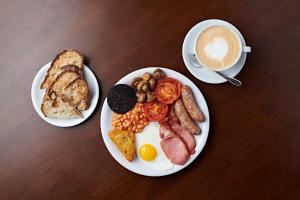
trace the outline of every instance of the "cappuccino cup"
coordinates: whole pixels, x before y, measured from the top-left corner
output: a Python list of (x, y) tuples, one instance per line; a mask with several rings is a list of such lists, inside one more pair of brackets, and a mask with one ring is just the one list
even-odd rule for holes
[(248, 46), (243, 46), (241, 39), (236, 32), (236, 31), (229, 27), (224, 25), (213, 25), (206, 27), (200, 31), (196, 39), (194, 49), (197, 60), (201, 66), (210, 70), (217, 71), (222, 71), (230, 68), (234, 66), (239, 60), (243, 52), (247, 53), (251, 52), (251, 48)]

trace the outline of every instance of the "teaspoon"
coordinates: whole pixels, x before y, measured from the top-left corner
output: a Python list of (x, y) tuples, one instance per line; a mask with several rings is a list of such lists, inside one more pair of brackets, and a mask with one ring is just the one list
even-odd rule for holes
[[(242, 84), (242, 82), (237, 79), (229, 77), (223, 73), (219, 71), (212, 71), (216, 73), (225, 79), (232, 84), (236, 86), (241, 86)], [(201, 68), (204, 67), (200, 65), (197, 60), (195, 56), (195, 54), (189, 54), (189, 59), (192, 65), (195, 65), (193, 66)]]

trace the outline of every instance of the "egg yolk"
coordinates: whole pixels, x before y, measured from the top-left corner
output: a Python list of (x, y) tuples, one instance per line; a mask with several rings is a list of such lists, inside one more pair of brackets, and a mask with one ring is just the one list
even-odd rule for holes
[(139, 154), (142, 159), (146, 161), (151, 161), (155, 159), (156, 158), (157, 152), (154, 146), (150, 144), (143, 144), (139, 149)]

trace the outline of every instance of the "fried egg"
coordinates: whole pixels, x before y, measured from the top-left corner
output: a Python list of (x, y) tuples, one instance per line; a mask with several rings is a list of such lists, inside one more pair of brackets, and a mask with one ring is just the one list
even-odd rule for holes
[(152, 122), (144, 128), (144, 129), (141, 133), (137, 133), (136, 136), (136, 148), (138, 153), (138, 157), (146, 164), (150, 167), (157, 170), (167, 170), (171, 169), (174, 165), (175, 164), (171, 163), (165, 155), (160, 145), (159, 126), (156, 122)]

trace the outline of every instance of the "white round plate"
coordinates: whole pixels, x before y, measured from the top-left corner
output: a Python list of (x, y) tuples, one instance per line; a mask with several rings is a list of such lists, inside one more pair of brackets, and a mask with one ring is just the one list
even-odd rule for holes
[[(202, 81), (208, 83), (217, 84), (226, 82), (226, 80), (214, 72), (210, 70), (203, 68), (199, 68), (193, 67), (193, 66), (190, 62), (188, 56), (190, 54), (194, 54), (194, 48), (195, 42), (200, 31), (204, 28), (211, 25), (223, 25), (228, 27), (236, 31), (241, 40), (242, 46), (246, 45), (243, 37), (239, 30), (236, 28), (231, 24), (225, 21), (221, 20), (213, 19), (209, 19), (211, 20), (206, 20), (201, 22), (197, 24), (193, 27), (190, 30), (187, 34), (184, 40), (182, 50), (182, 54), (184, 62), (187, 68), (193, 76)], [(241, 57), (237, 63), (231, 68), (227, 70), (221, 71), (225, 74), (230, 77), (234, 77), (240, 72), (244, 65), (246, 59), (247, 53), (242, 52)]]
[(84, 64), (83, 70), (84, 76), (87, 82), (89, 87), (90, 97), (90, 105), (88, 109), (89, 110), (81, 111), (83, 115), (83, 118), (69, 119), (60, 119), (45, 117), (43, 113), (41, 111), (41, 106), (43, 97), (45, 93), (45, 89), (40, 89), (40, 86), (44, 79), (51, 64), (51, 62), (50, 62), (44, 66), (39, 70), (34, 79), (32, 84), (31, 93), (32, 102), (34, 107), (36, 111), (40, 116), (43, 119), (47, 122), (53, 125), (61, 127), (69, 127), (77, 125), (83, 122), (84, 121), (91, 115), (95, 108), (97, 104), (99, 96), (99, 88), (97, 80), (95, 76), (91, 70), (85, 65)]
[[(101, 116), (101, 130), (103, 139), (106, 146), (110, 153), (114, 158), (117, 162), (127, 169), (138, 174), (148, 176), (163, 176), (167, 175), (172, 174), (181, 170), (187, 166), (199, 155), (203, 148), (206, 142), (208, 135), (209, 129), (209, 125), (210, 121), (208, 108), (205, 100), (201, 92), (193, 82), (183, 75), (173, 70), (160, 67), (164, 71), (168, 77), (174, 78), (178, 80), (183, 84), (190, 86), (193, 92), (197, 102), (203, 112), (205, 116), (205, 122), (198, 124), (202, 131), (200, 135), (195, 135), (196, 145), (196, 152), (190, 158), (186, 164), (182, 166), (178, 165), (174, 165), (174, 167), (166, 171), (156, 170), (150, 167), (144, 163), (141, 159), (137, 158), (134, 161), (130, 162), (126, 160), (109, 137), (108, 134), (112, 129), (111, 123), (112, 121), (112, 112), (107, 103), (107, 99), (105, 99), (102, 109)], [(159, 67), (148, 67), (148, 68), (139, 69), (127, 75), (117, 82), (116, 84), (130, 84), (130, 81), (135, 77), (142, 76), (146, 72), (152, 72)]]

